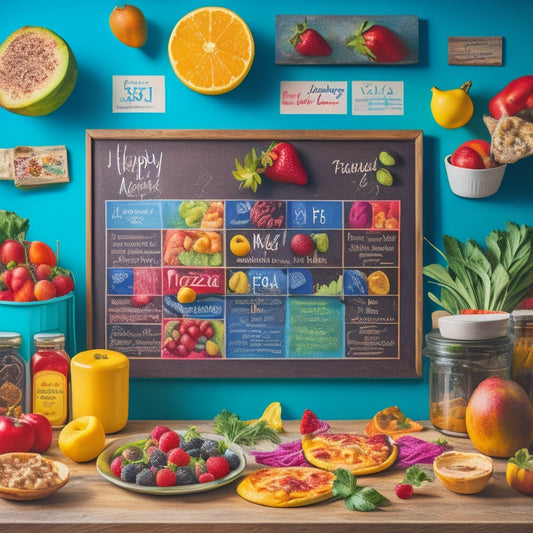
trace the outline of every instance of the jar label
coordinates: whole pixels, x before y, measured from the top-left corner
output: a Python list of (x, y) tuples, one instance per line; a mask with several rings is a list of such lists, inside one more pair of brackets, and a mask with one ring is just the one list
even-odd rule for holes
[(49, 420), (52, 426), (65, 424), (67, 416), (67, 380), (65, 375), (59, 372), (48, 370), (35, 373), (33, 384), (33, 412), (42, 414)]

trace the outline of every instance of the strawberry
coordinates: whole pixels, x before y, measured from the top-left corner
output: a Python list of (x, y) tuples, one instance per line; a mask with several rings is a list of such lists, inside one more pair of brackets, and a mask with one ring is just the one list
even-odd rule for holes
[(156, 440), (158, 441), (161, 436), (162, 435), (170, 430), (171, 429), (166, 426), (159, 425), (155, 427), (154, 427), (151, 433), (151, 438)]
[(178, 447), (180, 442), (179, 436), (176, 432), (171, 430), (166, 432), (161, 435), (159, 439), (158, 444), (160, 450), (166, 453), (172, 449)]
[(303, 435), (315, 432), (320, 427), (320, 423), (318, 418), (310, 409), (305, 409), (302, 418), (300, 425), (300, 433)]
[(289, 40), (289, 41), (300, 55), (307, 56), (328, 56), (332, 54), (332, 48), (324, 37), (317, 31), (311, 28), (308, 28), (306, 18), (303, 23), (296, 24), (295, 33)]
[(274, 181), (301, 185), (305, 185), (308, 180), (307, 173), (293, 145), (287, 142), (278, 142), (274, 141), (264, 153), (263, 151), (259, 158), (254, 148), (245, 156), (243, 165), (236, 159), (236, 170), (232, 172), (235, 179), (241, 182), (238, 188), (249, 188), (255, 193), (259, 185), (262, 183), (261, 174)]
[(228, 462), (226, 458), (222, 456), (211, 456), (206, 460), (206, 464), (207, 472), (213, 475), (215, 479), (219, 479), (227, 475), (230, 471), (230, 467)]
[(292, 238), (290, 244), (291, 249), (295, 255), (302, 256), (312, 256), (314, 253), (316, 247), (315, 242), (310, 235), (302, 233), (296, 233)]
[(393, 63), (401, 61), (408, 55), (408, 50), (400, 36), (385, 26), (374, 24), (368, 21), (364, 21), (361, 25), (356, 33), (348, 38), (347, 46), (352, 47), (358, 52), (367, 57), (370, 61), (378, 63)]
[(156, 482), (157, 486), (162, 487), (172, 486), (176, 485), (177, 478), (175, 472), (169, 468), (163, 468), (157, 472), (156, 477)]
[(186, 466), (190, 463), (191, 458), (187, 452), (181, 448), (177, 447), (178, 448), (171, 449), (168, 453), (168, 462), (178, 466)]
[(214, 481), (215, 479), (214, 475), (208, 472), (204, 472), (206, 473), (202, 473), (198, 478), (199, 483), (204, 483)]

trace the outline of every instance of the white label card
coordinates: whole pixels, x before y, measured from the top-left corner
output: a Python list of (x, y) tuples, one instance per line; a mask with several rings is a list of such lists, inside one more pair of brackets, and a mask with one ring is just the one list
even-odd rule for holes
[(352, 115), (404, 115), (404, 90), (402, 81), (352, 81)]
[(113, 76), (113, 113), (165, 113), (165, 76)]
[(280, 114), (347, 114), (347, 82), (332, 81), (282, 81), (280, 84)]

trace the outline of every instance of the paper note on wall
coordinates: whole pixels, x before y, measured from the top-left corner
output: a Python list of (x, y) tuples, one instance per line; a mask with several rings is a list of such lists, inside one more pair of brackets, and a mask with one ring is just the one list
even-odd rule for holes
[(352, 115), (404, 115), (404, 94), (402, 81), (352, 81)]
[(297, 82), (285, 81), (280, 82), (280, 114), (347, 114), (347, 82), (331, 81), (301, 81)]

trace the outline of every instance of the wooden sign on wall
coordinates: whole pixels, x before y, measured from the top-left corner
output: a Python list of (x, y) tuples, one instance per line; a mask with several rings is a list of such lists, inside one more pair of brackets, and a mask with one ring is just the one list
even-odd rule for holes
[(502, 66), (502, 47), (503, 37), (448, 37), (448, 65), (455, 65), (499, 66)]

